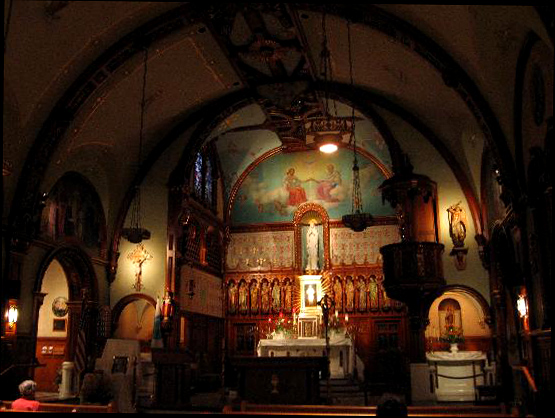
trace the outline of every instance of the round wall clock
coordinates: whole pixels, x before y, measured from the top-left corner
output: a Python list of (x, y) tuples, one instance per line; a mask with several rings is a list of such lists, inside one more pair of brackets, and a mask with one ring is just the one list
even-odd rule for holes
[(52, 304), (52, 308), (53, 314), (57, 317), (63, 317), (67, 314), (68, 310), (67, 302), (67, 298), (66, 298), (62, 296), (55, 298)]

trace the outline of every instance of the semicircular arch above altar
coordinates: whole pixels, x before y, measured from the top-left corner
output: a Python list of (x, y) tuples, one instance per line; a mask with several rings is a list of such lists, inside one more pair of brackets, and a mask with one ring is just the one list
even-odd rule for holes
[[(320, 205), (328, 212), (330, 219), (339, 219), (352, 211), (352, 179), (353, 151), (347, 148), (340, 148), (337, 152), (327, 155), (315, 150), (284, 153), (279, 149), (275, 149), (260, 157), (247, 168), (237, 182), (231, 192), (227, 214), (233, 225), (268, 223), (291, 222), (295, 212), (300, 205), (308, 202)], [(364, 212), (369, 212), (376, 216), (393, 216), (394, 211), (389, 204), (383, 202), (379, 188), (383, 181), (391, 176), (391, 172), (368, 152), (359, 149), (358, 162)]]

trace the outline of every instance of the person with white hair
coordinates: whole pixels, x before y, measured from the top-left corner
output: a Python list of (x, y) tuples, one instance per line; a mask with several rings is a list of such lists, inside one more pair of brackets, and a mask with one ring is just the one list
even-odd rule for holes
[(23, 411), (38, 411), (39, 407), (39, 402), (35, 400), (36, 384), (33, 380), (24, 380), (19, 386), (19, 390), (22, 397), (12, 402), (12, 410)]

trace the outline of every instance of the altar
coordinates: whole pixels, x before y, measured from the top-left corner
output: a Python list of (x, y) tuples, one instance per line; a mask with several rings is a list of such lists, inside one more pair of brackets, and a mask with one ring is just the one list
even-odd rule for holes
[[(297, 339), (260, 339), (257, 349), (257, 353), (259, 357), (314, 357), (321, 356), (325, 357), (326, 345), (326, 340), (323, 338), (299, 338)], [(331, 378), (344, 378), (353, 373), (354, 367), (354, 348), (351, 339), (342, 335), (335, 335), (330, 338), (330, 374)]]
[(439, 352), (427, 353), (426, 355), (434, 383), (434, 387), (437, 401), (453, 401), (458, 402), (471, 401), (475, 401), (477, 397), (477, 387), (484, 385), (484, 383), (493, 380), (488, 375), (493, 373), (492, 369), (489, 365), (485, 353), (478, 351), (463, 351), (454, 353), (450, 352)]

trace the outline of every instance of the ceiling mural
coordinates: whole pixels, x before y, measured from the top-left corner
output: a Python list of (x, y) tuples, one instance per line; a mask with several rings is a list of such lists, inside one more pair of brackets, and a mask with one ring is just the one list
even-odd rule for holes
[[(231, 191), (243, 172), (257, 159), (267, 152), (283, 145), (277, 133), (270, 130), (270, 122), (266, 119), (262, 109), (256, 103), (245, 107), (234, 113), (220, 123), (207, 139), (208, 141), (215, 139), (223, 173), (225, 197), (228, 201)], [(387, 170), (392, 171), (392, 160), (386, 143), (382, 136), (373, 123), (362, 115), (355, 112), (357, 120), (355, 129), (358, 147), (366, 151), (379, 161)], [(333, 101), (334, 114), (339, 117), (351, 117), (352, 108), (337, 101)]]
[[(351, 195), (353, 154), (350, 150), (342, 148), (332, 155), (324, 155), (317, 151), (309, 151), (290, 153), (278, 153), (257, 165), (244, 179), (232, 204), (231, 220), (233, 224), (286, 222), (291, 221), (294, 213), (300, 204), (310, 202), (319, 204), (327, 210), (331, 219), (340, 219), (342, 215), (350, 213), (352, 209)], [(386, 178), (384, 172), (371, 160), (359, 155), (361, 187), (364, 192), (363, 199), (364, 211), (379, 216), (393, 215), (393, 211), (388, 204), (382, 204), (381, 194), (378, 188)]]
[(228, 134), (217, 142), (217, 148), (223, 173), (224, 181), (224, 189), (226, 201), (228, 201), (231, 190), (243, 172), (257, 159), (270, 150), (281, 146), (281, 142), (275, 133), (267, 130), (233, 132)]

